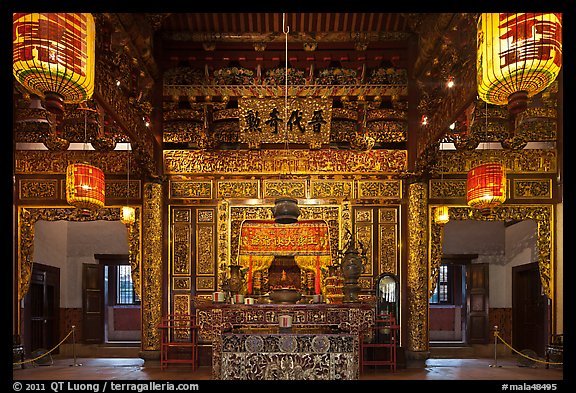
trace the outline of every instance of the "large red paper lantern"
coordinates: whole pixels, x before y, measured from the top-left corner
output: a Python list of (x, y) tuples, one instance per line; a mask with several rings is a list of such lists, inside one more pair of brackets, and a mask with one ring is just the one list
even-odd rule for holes
[(556, 13), (482, 13), (477, 25), (477, 86), (479, 97), (487, 103), (497, 105), (508, 105), (509, 113), (516, 114), (525, 109), (529, 98), (542, 91), (554, 81), (560, 72), (562, 61), (562, 14)]
[(481, 209), (487, 209), (495, 207), (505, 202), (506, 198), (506, 178), (505, 169), (503, 165), (499, 163), (484, 163), (472, 168), (468, 173), (467, 180), (467, 202), (470, 207)]
[(76, 104), (84, 102), (91, 98), (94, 88), (95, 54), (95, 26), (93, 16), (88, 13), (13, 13), (13, 74), (17, 81), (30, 93), (38, 96), (43, 99), (47, 110), (58, 115), (62, 115), (64, 108), (64, 104)]
[(97, 167), (83, 163), (76, 163), (74, 164), (69, 164), (67, 168), (66, 181), (66, 191), (67, 203), (83, 210), (96, 210), (104, 206), (105, 198), (105, 189), (104, 174), (102, 170)]

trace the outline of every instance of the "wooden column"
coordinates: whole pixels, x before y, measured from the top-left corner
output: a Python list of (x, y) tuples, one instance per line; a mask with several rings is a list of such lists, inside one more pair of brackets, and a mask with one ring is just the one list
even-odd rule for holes
[(161, 320), (162, 288), (162, 262), (163, 236), (162, 213), (163, 199), (162, 184), (149, 182), (144, 184), (142, 224), (142, 274), (141, 278), (142, 292), (142, 324), (141, 355), (143, 359), (159, 359), (160, 339), (160, 334), (157, 327)]
[(427, 183), (423, 182), (417, 182), (409, 185), (408, 192), (408, 257), (407, 280), (408, 315), (407, 314), (408, 332), (407, 348), (406, 355), (407, 361), (415, 365), (424, 367), (424, 361), (429, 357), (428, 314), (428, 211), (427, 205), (428, 195)]

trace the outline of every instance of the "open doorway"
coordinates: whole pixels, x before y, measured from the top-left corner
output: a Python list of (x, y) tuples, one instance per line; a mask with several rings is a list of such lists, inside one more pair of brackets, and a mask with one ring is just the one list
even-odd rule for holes
[[(522, 291), (535, 294), (534, 302), (545, 300), (540, 282), (540, 274), (537, 261), (541, 256), (538, 249), (538, 224), (533, 220), (452, 220), (443, 227), (442, 252), (434, 292), (430, 299), (430, 345), (437, 346), (439, 342), (467, 346), (474, 344), (482, 344), (486, 347), (491, 345), (495, 326), (500, 336), (509, 345), (513, 344), (512, 337), (526, 336), (528, 331), (518, 314), (518, 302), (514, 301), (514, 285), (518, 287), (520, 282), (525, 284)], [(530, 317), (538, 320), (530, 321), (531, 325), (544, 327), (547, 325), (546, 310), (538, 313), (529, 313)], [(547, 335), (546, 328), (540, 328), (535, 335), (540, 342), (545, 342)], [(518, 284), (514, 284), (515, 277), (519, 277), (519, 271), (526, 272), (519, 279)], [(527, 271), (531, 271), (529, 283), (527, 277)], [(536, 266), (527, 270), (526, 266)]]
[(435, 343), (446, 343), (461, 344), (467, 342), (467, 321), (468, 317), (467, 306), (467, 274), (471, 260), (477, 258), (477, 254), (465, 254), (461, 255), (443, 255), (435, 288), (433, 293), (429, 301), (430, 328), (430, 342)]
[[(59, 309), (55, 311), (60, 318), (60, 332), (57, 342), (75, 326), (76, 330), (76, 344), (89, 344), (132, 343), (139, 347), (141, 333), (140, 322), (140, 305), (134, 287), (129, 259), (129, 247), (126, 226), (119, 221), (103, 220), (80, 222), (61, 220), (53, 221), (39, 220), (35, 223), (33, 256), (35, 261), (45, 261), (46, 265), (60, 269)], [(65, 342), (62, 346), (64, 353), (71, 352), (71, 343)], [(109, 310), (108, 302), (120, 311)], [(25, 303), (23, 311), (24, 316), (29, 308)], [(75, 350), (81, 351), (82, 347)]]
[(128, 260), (128, 255), (121, 255), (99, 254), (95, 256), (102, 268), (103, 308), (102, 322), (103, 330), (103, 340), (107, 343), (122, 343), (126, 344), (131, 343), (135, 344), (140, 342), (141, 330), (141, 302), (134, 288), (131, 271), (131, 267)]

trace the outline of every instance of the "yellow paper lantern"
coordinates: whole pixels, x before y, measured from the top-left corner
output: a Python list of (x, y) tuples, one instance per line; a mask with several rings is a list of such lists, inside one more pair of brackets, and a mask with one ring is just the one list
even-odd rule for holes
[(468, 172), (467, 179), (467, 202), (470, 207), (481, 209), (487, 209), (495, 207), (505, 202), (506, 198), (506, 175), (504, 167), (501, 163), (484, 163), (473, 168)]
[(104, 206), (105, 198), (105, 184), (103, 171), (97, 167), (83, 163), (77, 163), (73, 164), (69, 164), (67, 168), (66, 179), (66, 191), (67, 203), (83, 210), (96, 210)]
[(449, 217), (448, 206), (439, 206), (435, 208), (434, 215), (434, 222), (440, 225), (446, 224), (449, 220)]
[(135, 221), (135, 209), (129, 206), (123, 206), (121, 209), (121, 216), (120, 221), (124, 224), (133, 224)]
[(482, 13), (477, 25), (477, 85), (479, 97), (488, 104), (508, 105), (509, 111), (514, 114), (526, 109), (528, 98), (541, 92), (555, 80), (560, 71), (562, 63), (562, 15), (558, 13)]
[(93, 16), (88, 13), (13, 13), (13, 74), (17, 81), (30, 93), (38, 96), (45, 101), (46, 109), (51, 112), (61, 115), (65, 104), (76, 104), (84, 102), (91, 98), (94, 90), (95, 50), (95, 26)]

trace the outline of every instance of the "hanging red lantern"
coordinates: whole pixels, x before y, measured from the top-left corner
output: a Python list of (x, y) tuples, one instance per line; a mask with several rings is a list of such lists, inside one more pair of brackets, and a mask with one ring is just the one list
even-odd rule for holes
[(505, 169), (503, 165), (499, 163), (484, 163), (472, 168), (468, 173), (467, 178), (467, 202), (470, 207), (481, 209), (487, 209), (495, 207), (505, 202), (506, 198), (506, 178)]
[(526, 108), (528, 99), (548, 87), (558, 76), (562, 63), (562, 14), (556, 13), (482, 13), (477, 25), (477, 82), (479, 98), (490, 104), (507, 105), (510, 113), (517, 114)]
[(64, 109), (64, 104), (76, 104), (84, 102), (91, 98), (94, 88), (95, 54), (95, 26), (93, 16), (88, 13), (13, 13), (13, 74), (17, 81), (30, 93), (38, 96), (43, 99), (47, 110), (57, 115), (62, 116)]
[(105, 198), (105, 184), (103, 171), (97, 167), (84, 163), (77, 163), (73, 164), (69, 164), (67, 168), (66, 179), (66, 191), (67, 203), (83, 210), (96, 210), (104, 206)]

